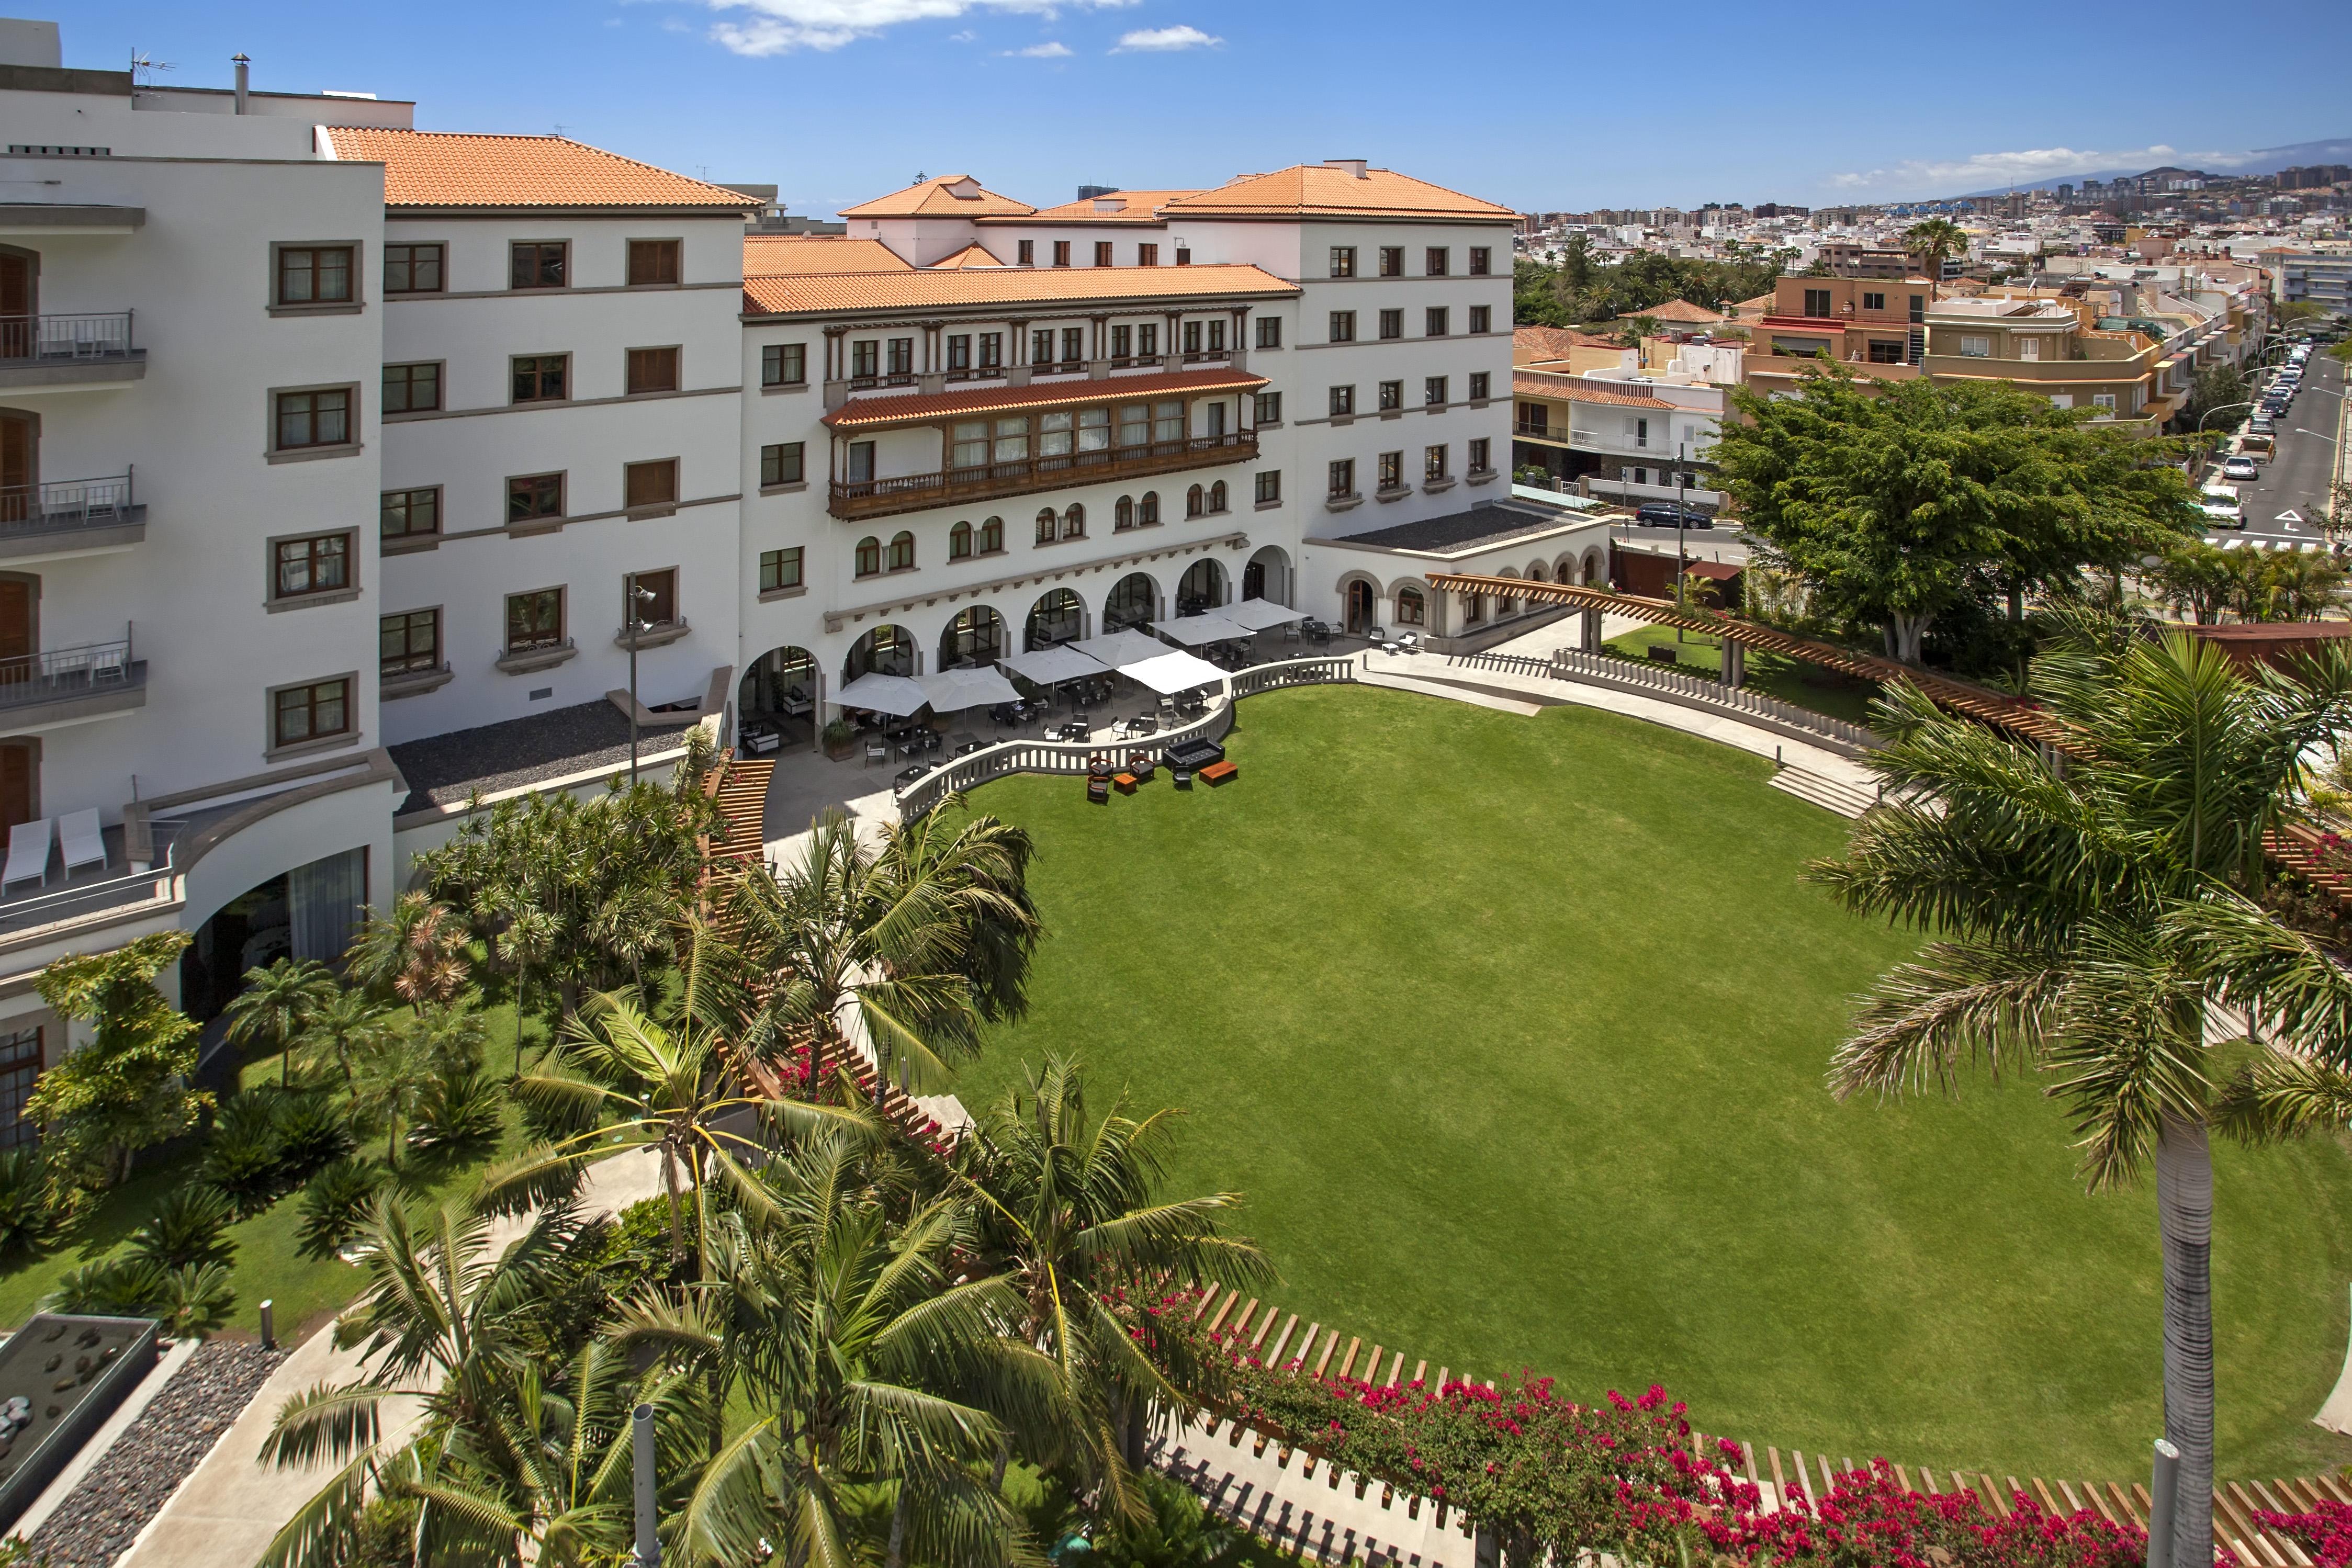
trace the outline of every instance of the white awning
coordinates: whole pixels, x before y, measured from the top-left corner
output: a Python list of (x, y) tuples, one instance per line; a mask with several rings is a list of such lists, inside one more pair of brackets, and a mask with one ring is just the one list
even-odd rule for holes
[(1121, 630), (1066, 645), (1114, 669), (1160, 656), (1169, 651), (1168, 644), (1136, 630)]
[(1000, 665), (1013, 674), (1040, 685), (1050, 685), (1063, 681), (1097, 676), (1107, 673), (1107, 667), (1098, 662), (1066, 646), (1054, 646), (1026, 653), (1004, 656), (997, 661)]
[(1206, 612), (1157, 623), (1157, 629), (1167, 633), (1188, 647), (1254, 635), (1253, 630), (1224, 618), (1222, 612)]
[(909, 678), (868, 672), (840, 690), (831, 700), (843, 706), (866, 709), (895, 716), (908, 716), (918, 712), (930, 701), (929, 695), (917, 682)]
[(1305, 612), (1286, 607), (1262, 598), (1246, 600), (1222, 607), (1213, 613), (1253, 631), (1259, 630), (1302, 619)]
[(1156, 658), (1121, 668), (1121, 674), (1163, 695), (1173, 695), (1200, 686), (1223, 683), (1226, 672), (1188, 653), (1171, 650)]
[(947, 671), (921, 678), (919, 682), (935, 712), (945, 714), (982, 706), (991, 706), (1016, 701), (1019, 695), (1007, 679), (993, 668), (975, 668)]

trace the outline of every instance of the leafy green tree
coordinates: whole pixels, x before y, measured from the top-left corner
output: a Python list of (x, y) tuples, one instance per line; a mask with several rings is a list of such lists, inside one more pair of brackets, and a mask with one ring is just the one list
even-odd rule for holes
[(2153, 1165), (2163, 1246), (2165, 1431), (2184, 1456), (2176, 1535), (2182, 1563), (2210, 1563), (2214, 1402), (2210, 1267), (2212, 1181), (2208, 1130), (2224, 1071), (2211, 1023), (2231, 1014), (2259, 1017), (2315, 1061), (2352, 1065), (2352, 987), (2317, 946), (2263, 914), (2263, 842), (2302, 786), (2306, 757), (2342, 739), (2352, 720), (2352, 660), (2337, 651), (2294, 680), (2263, 667), (2243, 676), (2211, 645), (2175, 631), (2151, 640), (2140, 628), (2076, 617), (2034, 667), (2034, 689), (2073, 737), (2063, 763), (1976, 723), (1942, 715), (1910, 687), (1891, 688), (1876, 711), (1890, 744), (1869, 759), (1887, 786), (1886, 803), (1862, 820), (1846, 857), (1811, 873), (1854, 912), (1881, 915), (1931, 935), (1917, 958), (1888, 970), (1867, 993), (1831, 1073), (1838, 1095), (1952, 1089), (1968, 1065), (2046, 1075), (2073, 1115), (2092, 1190), (2127, 1184)]
[(129, 1177), (137, 1150), (168, 1140), (191, 1127), (214, 1097), (187, 1086), (196, 1062), (196, 1025), (164, 999), (153, 981), (189, 944), (184, 933), (164, 932), (143, 936), (110, 952), (57, 959), (42, 971), (36, 987), (45, 1003), (65, 1021), (93, 1026), (89, 1044), (68, 1052), (37, 1079), (24, 1113), (40, 1128), (49, 1159), (96, 1185), (110, 1185)]
[(243, 1045), (260, 1044), (281, 1055), (281, 1087), (289, 1086), (293, 1041), (302, 1032), (311, 1016), (340, 988), (327, 967), (314, 960), (280, 958), (269, 966), (247, 970), (245, 988), (228, 1003), (228, 1039)]

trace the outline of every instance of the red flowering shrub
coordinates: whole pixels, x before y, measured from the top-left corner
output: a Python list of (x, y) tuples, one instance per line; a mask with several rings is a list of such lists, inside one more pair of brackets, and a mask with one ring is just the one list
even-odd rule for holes
[(2257, 1510), (2253, 1519), (2264, 1529), (2273, 1530), (2290, 1538), (2310, 1556), (2316, 1568), (2345, 1568), (2352, 1563), (2352, 1506), (2327, 1500), (2313, 1512), (2292, 1515)]

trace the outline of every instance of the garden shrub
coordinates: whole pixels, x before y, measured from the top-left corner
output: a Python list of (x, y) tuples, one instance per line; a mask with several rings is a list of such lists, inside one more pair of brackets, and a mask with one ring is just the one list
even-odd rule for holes
[(307, 1255), (321, 1259), (334, 1255), (358, 1230), (378, 1195), (384, 1189), (389, 1173), (379, 1162), (363, 1156), (347, 1155), (326, 1166), (312, 1176), (298, 1198), (299, 1247)]
[(187, 1185), (173, 1190), (157, 1203), (148, 1218), (130, 1239), (129, 1255), (171, 1270), (195, 1264), (229, 1262), (236, 1246), (225, 1239), (223, 1233), (235, 1217), (234, 1207), (226, 1196), (214, 1187)]
[(276, 1090), (257, 1089), (240, 1093), (219, 1106), (205, 1152), (202, 1169), (205, 1179), (229, 1197), (242, 1214), (251, 1215), (267, 1207), (283, 1189), (283, 1143), (277, 1116)]
[(279, 1180), (287, 1188), (300, 1184), (320, 1169), (351, 1151), (354, 1144), (348, 1110), (325, 1093), (314, 1091), (278, 1094), (274, 1100), (271, 1117), (278, 1137)]
[(47, 1168), (37, 1147), (28, 1145), (0, 1153), (0, 1259), (15, 1260), (40, 1249), (55, 1234), (60, 1217), (60, 1207), (52, 1190)]
[(505, 1088), (471, 1065), (443, 1071), (427, 1084), (418, 1101), (407, 1141), (419, 1149), (454, 1155), (479, 1149), (496, 1141), (504, 1130)]
[(2288, 1537), (2309, 1556), (2315, 1568), (2346, 1568), (2352, 1563), (2352, 1505), (2325, 1500), (2314, 1512), (2289, 1514), (2258, 1510), (2253, 1516), (2258, 1525)]
[(201, 1263), (171, 1270), (145, 1258), (121, 1256), (70, 1270), (41, 1303), (43, 1310), (73, 1314), (156, 1318), (160, 1321), (167, 1337), (200, 1336), (222, 1325), (235, 1301), (228, 1270), (218, 1263)]

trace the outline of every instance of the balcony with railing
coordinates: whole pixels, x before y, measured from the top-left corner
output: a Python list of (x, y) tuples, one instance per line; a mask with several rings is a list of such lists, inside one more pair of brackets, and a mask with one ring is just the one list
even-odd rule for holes
[(1163, 441), (873, 479), (833, 481), (828, 509), (837, 518), (856, 519), (954, 505), (977, 503), (1021, 495), (1256, 460), (1259, 447), (1254, 431)]
[(16, 733), (68, 720), (94, 717), (145, 706), (147, 663), (137, 658), (129, 624), (123, 639), (0, 658), (0, 733)]
[(144, 377), (145, 351), (135, 345), (133, 312), (0, 316), (0, 390), (121, 386)]
[(119, 476), (0, 487), (0, 559), (116, 549), (144, 540), (146, 507), (135, 501), (132, 471)]

